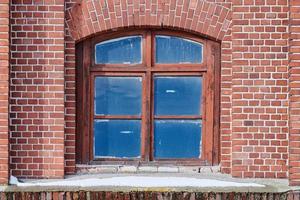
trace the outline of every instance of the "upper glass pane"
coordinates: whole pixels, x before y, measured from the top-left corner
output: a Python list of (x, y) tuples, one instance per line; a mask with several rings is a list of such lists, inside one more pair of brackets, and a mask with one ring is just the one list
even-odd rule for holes
[(94, 97), (95, 113), (97, 115), (141, 115), (142, 89), (142, 77), (95, 77), (95, 93)]
[(137, 64), (142, 63), (142, 36), (130, 36), (126, 37), (122, 37), (105, 41), (96, 44), (95, 49), (95, 60), (96, 64)]
[(168, 76), (166, 77), (162, 76), (154, 77), (154, 112), (156, 116), (161, 115), (201, 115), (201, 109), (202, 87), (202, 77), (196, 76), (198, 77), (192, 76)]
[(202, 63), (203, 55), (203, 45), (200, 43), (190, 40), (178, 37), (170, 36), (157, 35), (155, 38), (156, 42), (156, 63), (164, 64), (171, 63), (180, 63), (194, 63), (192, 64), (198, 63)]

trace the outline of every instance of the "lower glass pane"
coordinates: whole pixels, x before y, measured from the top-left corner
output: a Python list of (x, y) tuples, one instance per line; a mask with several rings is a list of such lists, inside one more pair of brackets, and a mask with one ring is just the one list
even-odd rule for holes
[(105, 157), (108, 158), (135, 158), (140, 156), (140, 151), (141, 129), (141, 120), (94, 120), (94, 157), (97, 158)]
[(202, 124), (202, 120), (155, 120), (154, 125), (154, 157), (157, 159), (183, 159), (200, 158), (201, 152), (201, 144)]

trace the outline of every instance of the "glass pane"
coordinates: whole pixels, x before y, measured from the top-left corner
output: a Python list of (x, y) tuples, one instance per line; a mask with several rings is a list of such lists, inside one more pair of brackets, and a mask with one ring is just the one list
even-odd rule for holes
[(95, 107), (95, 115), (141, 115), (142, 89), (142, 77), (95, 77), (95, 97), (94, 101)]
[(201, 113), (202, 84), (202, 77), (161, 77), (159, 76), (154, 78), (154, 109), (155, 115), (200, 115)]
[(202, 124), (201, 120), (155, 120), (154, 127), (154, 157), (162, 159), (165, 158), (199, 158), (201, 154), (201, 142)]
[(142, 37), (140, 36), (131, 36), (127, 37), (124, 37), (108, 40), (100, 43), (96, 45), (95, 50), (95, 60), (96, 64), (137, 64), (142, 62)]
[(97, 157), (127, 158), (140, 157), (140, 140), (141, 124), (140, 120), (94, 120), (94, 156)]
[(202, 61), (203, 48), (202, 44), (194, 41), (178, 37), (157, 35), (155, 39), (156, 41), (156, 63), (166, 64), (167, 63), (201, 63)]

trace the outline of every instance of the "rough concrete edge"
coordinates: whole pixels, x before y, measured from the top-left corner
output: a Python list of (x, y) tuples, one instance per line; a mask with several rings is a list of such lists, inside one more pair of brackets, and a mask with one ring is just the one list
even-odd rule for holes
[(180, 192), (203, 193), (211, 192), (216, 193), (228, 193), (232, 192), (239, 193), (284, 193), (294, 191), (300, 192), (300, 187), (294, 187), (280, 188), (272, 186), (267, 186), (263, 188), (257, 187), (226, 187), (228, 188), (220, 187), (205, 187), (201, 188), (193, 187), (120, 187), (108, 186), (98, 187), (100, 186), (92, 187), (81, 187), (69, 186), (71, 187), (65, 186), (50, 186), (52, 187), (38, 186), (23, 187), (13, 186), (0, 186), (0, 192), (71, 192), (80, 191), (91, 192), (95, 191), (114, 192)]

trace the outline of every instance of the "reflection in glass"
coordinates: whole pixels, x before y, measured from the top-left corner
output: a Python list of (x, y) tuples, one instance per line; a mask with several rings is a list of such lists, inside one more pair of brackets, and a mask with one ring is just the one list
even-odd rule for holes
[(96, 77), (95, 80), (95, 99), (94, 97), (95, 113), (97, 115), (141, 115), (142, 91), (142, 77)]
[(154, 79), (154, 111), (156, 116), (159, 115), (201, 115), (201, 109), (202, 87), (202, 77), (182, 76), (171, 76), (167, 77), (159, 76), (155, 76)]
[(140, 120), (94, 120), (94, 156), (97, 157), (125, 158), (132, 158), (140, 156), (140, 143), (141, 135), (140, 137), (141, 128), (141, 124)]
[(142, 63), (142, 37), (140, 36), (130, 36), (128, 37), (123, 37), (109, 40), (96, 44), (95, 51), (95, 60), (96, 64), (137, 64)]
[(157, 35), (155, 38), (156, 44), (156, 63), (166, 64), (167, 63), (202, 63), (203, 52), (203, 48), (202, 44), (194, 41), (178, 37), (170, 36)]
[(154, 125), (154, 157), (157, 159), (166, 159), (171, 158), (175, 159), (186, 158), (199, 158), (201, 154), (201, 140), (202, 124), (201, 120), (155, 120)]

